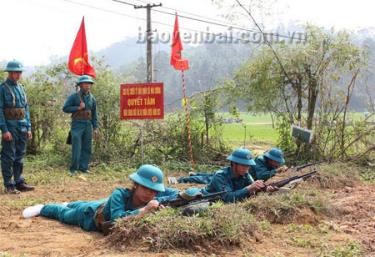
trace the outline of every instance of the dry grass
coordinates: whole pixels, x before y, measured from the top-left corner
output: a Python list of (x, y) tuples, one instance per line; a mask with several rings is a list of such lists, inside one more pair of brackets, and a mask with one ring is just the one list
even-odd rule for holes
[(360, 183), (360, 168), (354, 164), (346, 163), (336, 163), (332, 164), (324, 164), (319, 167), (319, 175), (309, 180), (311, 184), (316, 186), (321, 189), (338, 189), (343, 188), (347, 186), (352, 187)]
[(207, 211), (200, 215), (189, 217), (181, 216), (179, 210), (170, 209), (166, 209), (142, 219), (136, 219), (126, 222), (121, 222), (117, 223), (113, 233), (108, 237), (108, 242), (120, 248), (124, 248), (135, 243), (149, 244), (150, 251), (160, 251), (164, 249), (173, 249), (180, 248), (192, 250), (200, 250), (215, 251), (215, 246), (219, 246), (227, 248), (233, 246), (240, 246), (242, 241), (249, 236), (253, 236), (258, 229), (256, 222), (251, 214), (247, 211), (239, 206), (233, 205), (223, 205), (219, 203), (211, 207)]
[(265, 219), (272, 223), (286, 224), (291, 223), (313, 224), (318, 223), (319, 216), (324, 215), (331, 215), (333, 211), (327, 200), (327, 198), (320, 193), (312, 190), (297, 190), (282, 194), (276, 194), (270, 195), (264, 194), (250, 199), (240, 204), (246, 209), (260, 219)]

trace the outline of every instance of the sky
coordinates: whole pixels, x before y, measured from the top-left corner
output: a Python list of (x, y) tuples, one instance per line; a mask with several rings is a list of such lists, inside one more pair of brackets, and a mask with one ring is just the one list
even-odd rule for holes
[[(20, 60), (27, 66), (48, 64), (52, 59), (69, 55), (70, 50), (83, 16), (85, 16), (86, 30), (89, 51), (98, 51), (109, 46), (114, 43), (130, 37), (137, 37), (140, 30), (145, 30), (146, 9), (135, 9), (131, 6), (118, 3), (112, 0), (0, 0), (0, 23), (2, 27), (0, 31), (0, 61), (15, 59)], [(259, 11), (254, 11), (257, 20), (262, 22), (266, 28), (271, 28), (280, 23), (288, 24), (296, 22), (303, 23), (308, 22), (329, 28), (354, 30), (362, 28), (375, 27), (375, 1), (363, 0), (350, 1), (338, 0), (269, 0), (271, 1), (252, 0), (253, 4), (259, 1), (267, 12)], [(163, 6), (171, 9), (158, 8), (161, 10), (174, 13), (173, 9), (187, 12), (228, 23), (222, 15), (229, 12), (241, 13), (241, 9), (232, 9), (228, 7), (234, 0), (225, 0), (221, 8), (212, 4), (210, 0), (160, 0), (152, 3), (162, 2)], [(172, 32), (175, 17), (169, 15), (152, 12), (152, 20), (160, 23), (153, 23), (153, 30)], [(210, 25), (210, 31), (218, 32), (226, 29), (225, 28), (180, 18), (180, 30), (188, 29), (204, 31)], [(244, 16), (238, 20), (230, 21), (243, 27), (254, 28), (252, 24)], [(136, 4), (141, 4), (146, 0), (123, 0)], [(245, 3), (250, 0), (241, 0)]]

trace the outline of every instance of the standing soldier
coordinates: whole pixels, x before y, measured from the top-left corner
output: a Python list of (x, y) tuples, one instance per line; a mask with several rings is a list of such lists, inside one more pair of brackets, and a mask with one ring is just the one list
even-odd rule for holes
[(94, 83), (93, 78), (87, 75), (83, 75), (78, 78), (77, 84), (80, 88), (79, 92), (73, 94), (68, 97), (64, 105), (63, 110), (66, 113), (71, 113), (72, 115), (71, 131), (72, 147), (72, 159), (70, 169), (70, 174), (74, 175), (77, 171), (81, 171), (85, 173), (89, 173), (89, 163), (91, 156), (93, 128), (95, 139), (98, 135), (98, 125), (96, 107), (96, 100), (90, 91), (91, 87)]
[(27, 103), (27, 97), (22, 85), (18, 82), (22, 76), (23, 67), (21, 63), (15, 60), (7, 63), (5, 70), (8, 74), (8, 77), (6, 81), (0, 85), (0, 128), (2, 132), (2, 140), (1, 163), (2, 174), (6, 193), (13, 194), (17, 194), (21, 192), (34, 190), (34, 187), (26, 184), (22, 175), (23, 169), (23, 159), (26, 152), (26, 144), (27, 140), (32, 138), (30, 118), (29, 107)]

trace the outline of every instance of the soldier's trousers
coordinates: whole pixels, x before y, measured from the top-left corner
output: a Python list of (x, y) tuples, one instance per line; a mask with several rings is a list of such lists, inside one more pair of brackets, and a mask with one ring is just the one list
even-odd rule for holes
[(26, 152), (27, 136), (27, 132), (26, 128), (12, 127), (8, 127), (9, 132), (12, 134), (12, 140), (8, 141), (2, 140), (1, 161), (2, 177), (3, 175), (4, 185), (6, 187), (13, 186), (24, 182), (24, 178), (22, 177), (24, 156)]
[[(72, 202), (65, 206), (61, 204), (48, 204), (43, 207), (40, 215), (49, 218), (58, 220), (63, 223), (71, 225), (79, 226), (83, 229), (87, 231), (97, 231), (94, 220), (95, 209), (91, 208), (93, 204), (92, 202), (75, 201), (77, 202)], [(95, 206), (98, 207), (99, 205)]]
[(214, 174), (215, 173), (198, 173), (195, 175), (183, 177), (178, 178), (177, 181), (180, 183), (188, 183), (205, 184), (209, 184), (211, 181)]
[(89, 170), (89, 162), (91, 157), (92, 149), (92, 135), (93, 131), (91, 121), (73, 121), (71, 129), (72, 141), (72, 160), (70, 168), (70, 171), (74, 172), (78, 170), (85, 171)]

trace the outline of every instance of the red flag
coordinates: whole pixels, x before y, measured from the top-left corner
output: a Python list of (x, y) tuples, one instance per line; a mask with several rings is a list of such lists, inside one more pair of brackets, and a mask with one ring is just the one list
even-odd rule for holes
[(181, 53), (183, 49), (179, 31), (178, 18), (177, 14), (176, 12), (175, 21), (173, 35), (172, 47), (172, 51), (170, 64), (177, 70), (185, 70), (189, 69), (189, 67), (188, 60), (183, 58), (182, 57)]
[(69, 56), (68, 65), (69, 70), (74, 74), (79, 75), (89, 75), (95, 78), (96, 78), (96, 76), (94, 68), (89, 64), (86, 37), (84, 20), (83, 16), (82, 21), (80, 27), (74, 42)]

